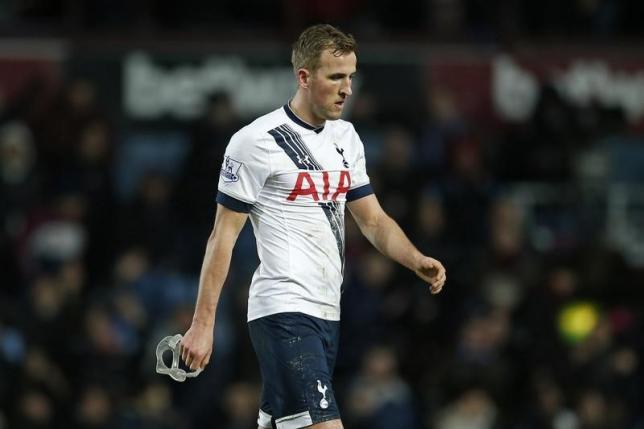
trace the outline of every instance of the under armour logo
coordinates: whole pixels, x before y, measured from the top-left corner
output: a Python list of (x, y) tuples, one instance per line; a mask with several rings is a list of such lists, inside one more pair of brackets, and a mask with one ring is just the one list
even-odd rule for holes
[(325, 384), (323, 388), (320, 380), (316, 380), (318, 385), (317, 389), (323, 396), (320, 402), (320, 407), (323, 409), (327, 409), (329, 405), (329, 403), (326, 398), (326, 392), (328, 388)]
[(308, 155), (305, 155), (303, 159), (300, 155), (297, 155), (297, 159), (299, 164), (310, 164), (310, 160)]
[(336, 150), (342, 157), (343, 159), (343, 164), (345, 168), (349, 168), (349, 165), (344, 156), (344, 151), (343, 147), (342, 149), (337, 146), (337, 144), (335, 144)]

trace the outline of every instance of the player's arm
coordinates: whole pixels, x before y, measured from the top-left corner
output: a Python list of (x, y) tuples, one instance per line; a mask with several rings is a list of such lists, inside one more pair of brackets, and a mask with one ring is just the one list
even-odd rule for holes
[(371, 194), (353, 201), (348, 202), (347, 206), (364, 236), (383, 254), (413, 271), (422, 279), (430, 284), (431, 292), (435, 294), (440, 292), (446, 280), (446, 270), (440, 262), (430, 257), (423, 255), (410, 241), (395, 221), (384, 212), (375, 195)]
[(198, 295), (192, 323), (182, 340), (182, 358), (190, 369), (204, 368), (209, 362), (212, 351), (214, 326), (216, 310), (222, 288), (228, 273), (233, 249), (240, 232), (246, 221), (249, 214), (233, 211), (218, 203), (214, 226), (207, 243), (206, 249), (200, 275)]

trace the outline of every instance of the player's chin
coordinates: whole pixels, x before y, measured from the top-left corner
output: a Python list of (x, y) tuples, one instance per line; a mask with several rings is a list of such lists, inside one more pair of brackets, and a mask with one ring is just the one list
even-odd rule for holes
[(340, 111), (334, 109), (334, 110), (327, 112), (327, 116), (326, 119), (329, 120), (336, 120), (340, 118), (342, 114), (342, 109), (338, 110)]
[(340, 104), (339, 103), (335, 103), (331, 108), (327, 110), (327, 114), (328, 114), (330, 118), (328, 119), (337, 119), (342, 115), (344, 107), (344, 103)]

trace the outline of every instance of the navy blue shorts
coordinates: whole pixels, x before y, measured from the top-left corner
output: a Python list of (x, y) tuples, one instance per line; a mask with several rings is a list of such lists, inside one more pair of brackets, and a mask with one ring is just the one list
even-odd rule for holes
[(260, 427), (283, 429), (298, 429), (322, 422), (340, 418), (331, 382), (338, 347), (340, 322), (324, 320), (300, 313), (279, 313), (253, 320), (248, 323), (251, 341), (257, 355), (263, 380), (262, 395), (258, 423)]

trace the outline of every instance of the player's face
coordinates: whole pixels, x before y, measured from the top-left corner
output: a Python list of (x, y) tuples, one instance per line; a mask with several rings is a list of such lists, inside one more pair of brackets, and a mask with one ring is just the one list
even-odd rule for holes
[(325, 120), (334, 120), (340, 118), (347, 99), (352, 93), (351, 85), (353, 77), (356, 72), (357, 57), (353, 52), (338, 56), (333, 54), (331, 50), (326, 50), (321, 55), (319, 66), (312, 74), (310, 84), (310, 92), (311, 110), (316, 120), (322, 122)]

